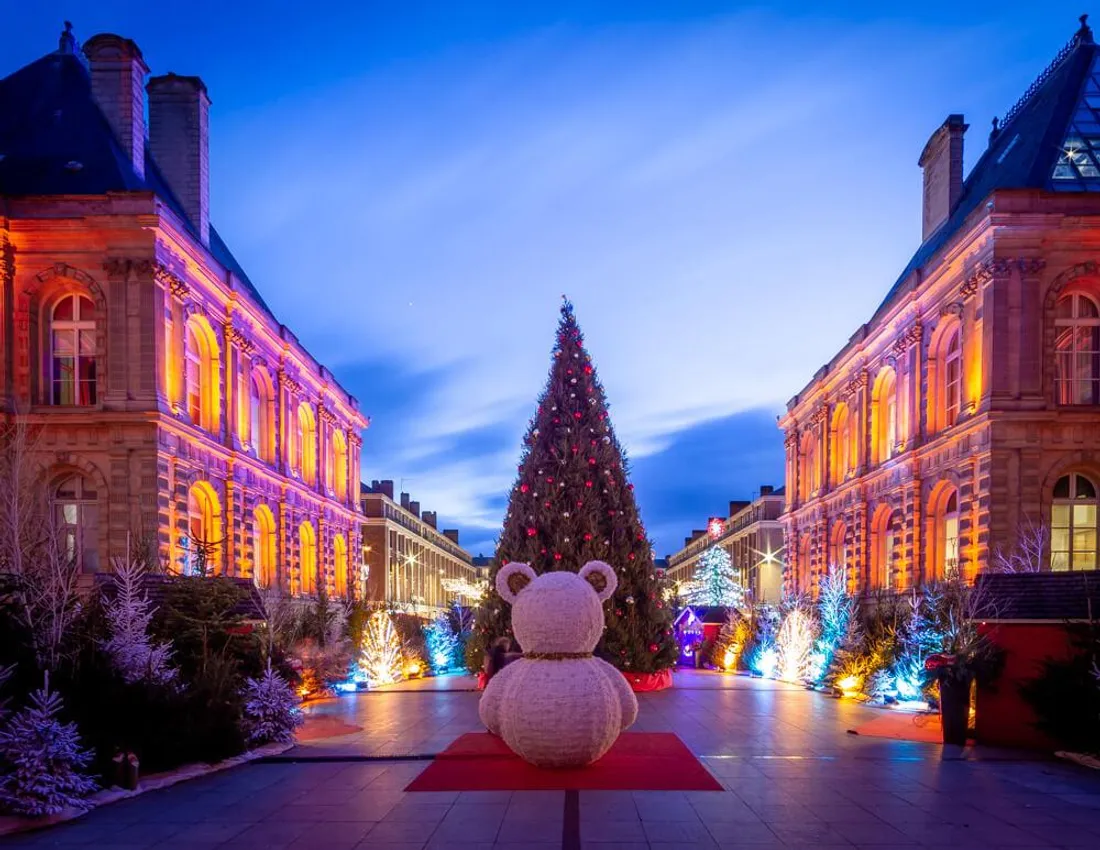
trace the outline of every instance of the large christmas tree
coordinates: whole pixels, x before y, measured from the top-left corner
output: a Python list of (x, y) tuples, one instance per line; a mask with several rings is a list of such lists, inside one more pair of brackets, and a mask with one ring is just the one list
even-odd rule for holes
[(489, 594), (479, 613), (480, 637), (487, 645), (500, 635), (511, 636), (510, 609), (495, 591), (495, 574), (503, 564), (513, 561), (529, 563), (536, 573), (557, 570), (578, 571), (588, 560), (604, 560), (616, 570), (619, 585), (613, 598), (605, 603), (606, 630), (597, 653), (625, 672), (651, 673), (674, 666), (677, 651), (672, 631), (672, 615), (665, 577), (654, 568), (652, 548), (640, 519), (623, 452), (611, 426), (606, 398), (568, 300), (563, 303), (549, 377), (526, 435), (517, 479), (514, 485), (492, 569)]

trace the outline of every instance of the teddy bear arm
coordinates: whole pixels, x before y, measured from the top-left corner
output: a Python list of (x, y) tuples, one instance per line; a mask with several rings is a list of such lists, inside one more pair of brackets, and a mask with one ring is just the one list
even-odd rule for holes
[(508, 693), (510, 689), (507, 686), (511, 678), (516, 675), (520, 665), (516, 663), (508, 666), (497, 672), (490, 680), (479, 702), (479, 717), (488, 730), (494, 734), (500, 735), (505, 702), (509, 699)]
[(601, 669), (608, 680), (620, 704), (622, 717), (621, 731), (629, 728), (636, 720), (638, 709), (637, 700), (625, 677), (619, 670), (604, 661)]

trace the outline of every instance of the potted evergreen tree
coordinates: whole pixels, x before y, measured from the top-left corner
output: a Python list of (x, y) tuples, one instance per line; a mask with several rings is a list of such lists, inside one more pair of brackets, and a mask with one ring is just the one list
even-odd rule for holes
[(941, 652), (930, 654), (925, 662), (926, 684), (937, 684), (944, 744), (965, 746), (968, 738), (971, 691), (975, 682), (986, 684), (996, 679), (1003, 663), (1003, 653), (982, 620), (989, 616), (990, 600), (984, 598), (981, 585), (970, 586), (960, 579), (953, 579), (943, 583), (934, 617), (938, 620), (943, 640)]

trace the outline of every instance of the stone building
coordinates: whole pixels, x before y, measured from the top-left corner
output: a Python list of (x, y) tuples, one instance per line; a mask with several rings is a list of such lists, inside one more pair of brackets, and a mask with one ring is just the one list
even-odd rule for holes
[(851, 589), (898, 589), (959, 572), (967, 578), (988, 567), (997, 554), (1014, 552), (1022, 536), (1044, 540), (1042, 566), (1059, 570), (1096, 569), (1100, 467), (1100, 53), (1084, 18), (1080, 29), (1001, 122), (995, 121), (986, 148), (964, 181), (963, 170), (964, 118), (953, 114), (932, 134), (918, 160), (924, 176), (922, 244), (872, 317), (789, 403), (780, 423), (786, 442), (786, 580), (788, 588), (815, 593), (820, 576), (833, 566), (846, 571)]
[(718, 545), (727, 551), (750, 600), (771, 603), (778, 602), (781, 596), (783, 567), (783, 532), (780, 519), (785, 503), (784, 487), (761, 486), (758, 496), (751, 501), (730, 501), (728, 517), (711, 517), (705, 530), (695, 530), (685, 541), (684, 547), (667, 559), (668, 576), (674, 583), (681, 584), (691, 581), (703, 553), (713, 545)]
[(430, 618), (453, 602), (471, 604), (479, 586), (478, 572), (472, 556), (459, 546), (459, 532), (454, 529), (437, 530), (437, 513), (421, 510), (420, 503), (411, 500), (408, 493), (400, 493), (399, 502), (394, 500), (394, 481), (384, 480), (361, 486), (363, 559), (367, 600), (412, 611)]
[(16, 410), (35, 435), (34, 448), (47, 471), (68, 546), (85, 573), (103, 569), (111, 556), (124, 556), (131, 540), (149, 540), (169, 568), (184, 573), (204, 569), (310, 594), (324, 582), (332, 593), (346, 594), (359, 579), (360, 517), (358, 504), (361, 434), (367, 423), (356, 402), (272, 313), (209, 219), (209, 97), (200, 78), (168, 74), (151, 78), (138, 45), (118, 35), (97, 34), (81, 50), (67, 29), (57, 50), (0, 80), (0, 406), (8, 422)]

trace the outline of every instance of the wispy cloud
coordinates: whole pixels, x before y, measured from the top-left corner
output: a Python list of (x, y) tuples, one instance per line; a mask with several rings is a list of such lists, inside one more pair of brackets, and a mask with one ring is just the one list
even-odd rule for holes
[[(774, 20), (753, 15), (674, 25), (547, 29), (519, 38), (379, 67), (336, 85), (229, 116), (218, 125), (222, 226), (275, 307), (322, 360), (331, 365), (376, 420), (364, 446), (364, 474), (406, 479), (422, 503), (489, 542), (513, 478), (522, 429), (545, 379), (560, 293), (570, 294), (612, 404), (612, 418), (639, 471), (639, 498), (656, 513), (660, 548), (670, 548), (682, 513), (650, 493), (706, 471), (669, 465), (764, 452), (753, 485), (780, 478), (774, 413), (866, 318), (914, 248), (919, 230), (919, 175), (914, 162), (925, 137), (951, 108), (936, 85), (956, 74), (988, 88), (978, 57), (960, 49), (977, 34), (962, 31), (948, 39), (929, 32), (823, 24), (780, 30)], [(769, 411), (770, 427), (730, 441), (721, 428), (700, 427), (749, 409)], [(736, 498), (737, 476), (706, 484), (721, 499)], [(707, 449), (684, 456), (687, 436)]]

